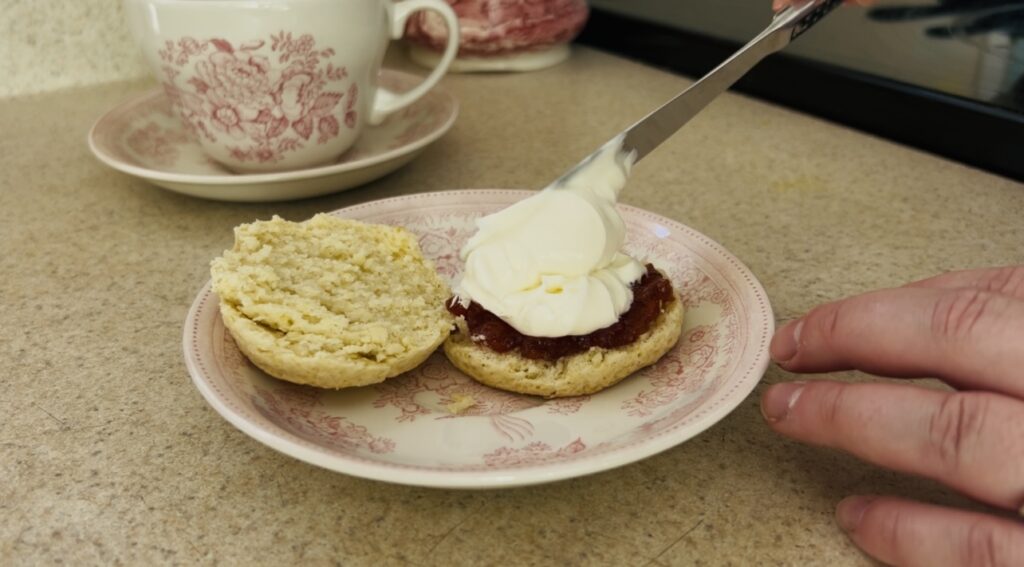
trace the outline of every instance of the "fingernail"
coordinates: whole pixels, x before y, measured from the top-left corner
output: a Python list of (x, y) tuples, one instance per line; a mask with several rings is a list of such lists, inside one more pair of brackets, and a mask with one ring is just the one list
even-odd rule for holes
[(779, 10), (785, 6), (785, 2), (782, 0), (774, 0), (772, 6), (772, 7), (774, 11), (778, 11)]
[(800, 336), (804, 322), (802, 318), (788, 323), (776, 332), (771, 342), (770, 349), (770, 356), (777, 363), (782, 364), (794, 358), (797, 353)]
[(761, 411), (763, 416), (766, 421), (774, 423), (785, 419), (799, 398), (807, 382), (799, 381), (794, 382), (781, 383), (770, 387), (762, 396)]
[(844, 499), (837, 505), (836, 514), (837, 523), (844, 531), (851, 532), (856, 531), (860, 524), (866, 510), (875, 498), (863, 496), (851, 496)]

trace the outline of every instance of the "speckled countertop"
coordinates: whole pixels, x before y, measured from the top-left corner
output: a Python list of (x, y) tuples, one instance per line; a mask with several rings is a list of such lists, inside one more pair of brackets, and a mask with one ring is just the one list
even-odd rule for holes
[[(798, 564), (858, 565), (866, 562), (832, 523), (833, 504), (850, 492), (894, 493), (954, 504), (965, 503), (936, 485), (868, 467), (847, 456), (783, 441), (762, 425), (756, 393), (723, 421), (693, 440), (645, 461), (594, 476), (519, 490), (468, 492), (401, 487), (335, 474), (279, 454), (242, 434), (209, 408), (188, 379), (180, 348), (183, 318), (194, 295), (208, 277), (207, 262), (230, 244), (232, 226), (276, 213), (294, 219), (381, 197), (451, 188), (538, 187), (687, 83), (685, 79), (594, 51), (579, 49), (568, 63), (532, 74), (450, 76), (444, 84), (462, 100), (462, 114), (451, 132), (403, 170), (363, 188), (300, 202), (245, 205), (204, 201), (177, 195), (105, 168), (90, 155), (83, 138), (92, 121), (118, 100), (151, 87), (149, 82), (122, 83), (0, 101), (0, 299), (0, 381), (0, 563), (14, 563), (342, 564), (346, 565), (553, 564), (647, 565)], [(750, 99), (725, 96), (638, 167), (623, 200), (684, 222), (718, 240), (749, 265), (764, 284), (782, 321), (818, 302), (951, 269), (1022, 261), (1024, 185)], [(769, 383), (791, 378), (773, 366), (764, 379)]]

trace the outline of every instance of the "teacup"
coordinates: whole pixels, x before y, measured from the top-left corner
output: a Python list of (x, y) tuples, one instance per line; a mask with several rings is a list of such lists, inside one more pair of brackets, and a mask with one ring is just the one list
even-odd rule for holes
[[(444, 75), (458, 49), (458, 20), (444, 0), (129, 0), (123, 0), (128, 23), (146, 58), (184, 123), (210, 157), (236, 171), (277, 171), (304, 168), (331, 162), (353, 145), (367, 124), (376, 124), (425, 95)], [(440, 14), (451, 31), (442, 60), (423, 82), (405, 93), (394, 93), (378, 87), (377, 79), (389, 40), (401, 37), (409, 16), (424, 9)]]

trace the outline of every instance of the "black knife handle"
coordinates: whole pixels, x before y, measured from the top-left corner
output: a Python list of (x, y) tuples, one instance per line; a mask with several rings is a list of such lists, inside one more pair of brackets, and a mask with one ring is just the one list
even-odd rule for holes
[(844, 0), (826, 0), (818, 5), (814, 10), (810, 12), (795, 24), (790, 37), (790, 41), (794, 40), (813, 26), (825, 16), (842, 3)]

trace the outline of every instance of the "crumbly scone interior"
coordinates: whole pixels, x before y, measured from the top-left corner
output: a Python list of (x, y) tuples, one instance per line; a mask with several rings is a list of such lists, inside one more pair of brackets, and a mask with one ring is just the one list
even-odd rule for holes
[(235, 229), (235, 246), (211, 264), (215, 290), (220, 300), (260, 326), (273, 339), (274, 345), (302, 357), (344, 357), (382, 363), (437, 342), (439, 333), (446, 333), (452, 321), (443, 306), (449, 292), (429, 261), (423, 258), (413, 235), (404, 229), (371, 225), (321, 214), (303, 223), (291, 223), (279, 218), (240, 226)]

